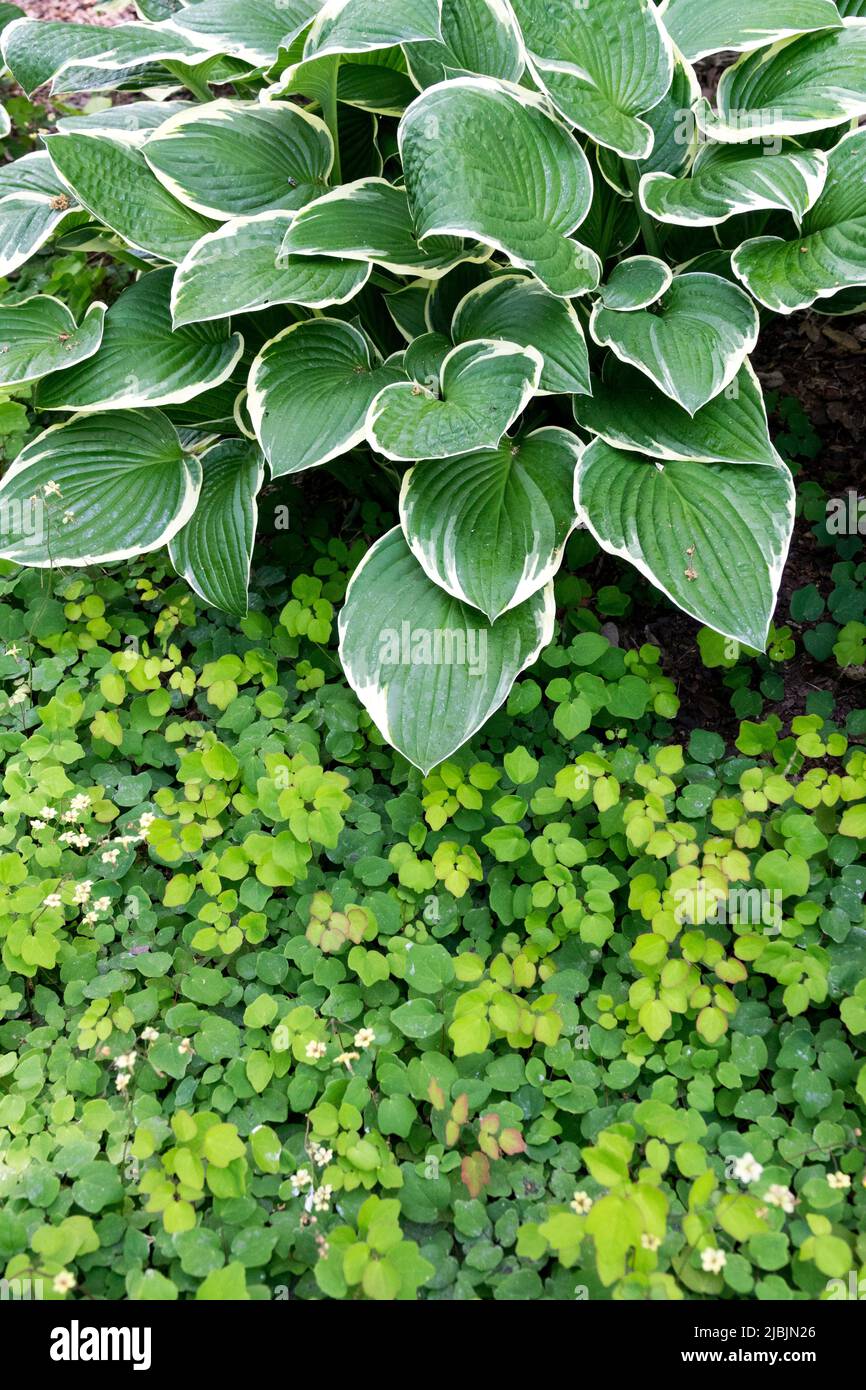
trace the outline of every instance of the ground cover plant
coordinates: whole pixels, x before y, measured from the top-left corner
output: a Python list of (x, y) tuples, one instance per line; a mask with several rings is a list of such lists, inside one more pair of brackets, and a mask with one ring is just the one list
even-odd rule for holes
[[(757, 19), (727, 0), (556, 7), (496, 0), (396, 4), (141, 0), (141, 24), (39, 24), (0, 4), (9, 126), (0, 178), (0, 639), (0, 1297), (70, 1300), (856, 1300), (866, 1293), (866, 750), (866, 506), (857, 489), (863, 391), (841, 390), (825, 351), (856, 368), (864, 332), (863, 145), (849, 127), (866, 100), (858, 4), (777, 0)], [(533, 142), (540, 129), (587, 177), (569, 191)], [(579, 227), (557, 226), (549, 199), (578, 192), (589, 201)], [(485, 118), (463, 113), (465, 100), (496, 103), (492, 155)], [(465, 218), (474, 197), (480, 222), (442, 225), (452, 198)], [(728, 76), (708, 69), (720, 49), (735, 50)], [(511, 235), (532, 225), (533, 261)], [(737, 332), (750, 346), (728, 375)], [(566, 287), (569, 266), (599, 283)]]
[[(855, 0), (779, 0), (757, 27), (746, 6), (725, 0), (593, 0), (585, 6), (539, 0), (263, 0), (252, 15), (243, 0), (143, 0), (140, 20), (108, 28), (29, 19), (4, 6), (3, 59), (26, 93), (49, 83), (53, 96), (122, 92), (123, 103), (56, 118), (38, 148), (2, 169), (0, 269), (13, 272), (52, 237), (114, 257), (136, 275), (110, 307), (96, 298), (82, 311), (43, 293), (3, 308), (0, 384), (34, 383), (36, 404), (56, 422), (22, 451), (0, 486), (3, 555), (33, 566), (120, 560), (168, 546), (175, 568), (209, 603), (242, 615), (262, 483), (335, 464), (385, 478), (399, 498), (399, 525), (372, 542), (340, 616), (341, 658), (349, 680), (389, 741), (425, 772), (454, 752), (483, 724), (552, 636), (552, 580), (575, 525), (650, 578), (674, 604), (731, 640), (764, 651), (790, 540), (795, 498), (790, 472), (770, 440), (762, 391), (751, 365), (761, 315), (847, 311), (865, 296), (866, 135), (854, 127), (866, 110), (866, 23)], [(723, 50), (737, 54), (707, 101), (693, 65)]]
[[(697, 725), (683, 733), (679, 700), (652, 644), (626, 650), (603, 615), (614, 601), (592, 540), (575, 536), (559, 588), (557, 637), (472, 745), (426, 777), (388, 747), (338, 668), (335, 621), (350, 575), (385, 516), (369, 501), (335, 541), (329, 500), (301, 535), (280, 534), (252, 583), (252, 611), (240, 621), (206, 608), (164, 561), (46, 574), (4, 563), (0, 633), (3, 644), (0, 967), (0, 1258), (11, 1289), (30, 1283), (46, 1298), (215, 1299), (803, 1299), (856, 1297), (866, 1264), (863, 1109), (866, 1102), (864, 873), (866, 713), (836, 716), (832, 691), (846, 647), (821, 658), (822, 683), (789, 729), (773, 711), (798, 666), (790, 636), (732, 668), (763, 704), (725, 737)], [(822, 533), (836, 584), (866, 599), (862, 562), (851, 576)], [(823, 623), (795, 596), (789, 630), (804, 640)], [(617, 602), (622, 627), (650, 595), (644, 584)]]

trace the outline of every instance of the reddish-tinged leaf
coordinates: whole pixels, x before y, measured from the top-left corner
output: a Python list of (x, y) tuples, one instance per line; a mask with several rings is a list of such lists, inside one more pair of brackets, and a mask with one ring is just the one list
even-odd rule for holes
[(461, 1178), (472, 1199), (481, 1195), (483, 1188), (490, 1183), (490, 1166), (488, 1158), (482, 1152), (476, 1152), (471, 1155), (464, 1156), (461, 1163)]
[(504, 1129), (499, 1137), (499, 1143), (503, 1152), (508, 1155), (512, 1155), (525, 1152), (526, 1146), (525, 1141), (520, 1131), (514, 1128)]
[(494, 1135), (498, 1133), (500, 1125), (500, 1117), (495, 1113), (489, 1113), (481, 1117), (480, 1128), (482, 1133), (488, 1133)]
[(490, 1158), (496, 1161), (500, 1156), (500, 1149), (496, 1139), (489, 1133), (482, 1132), (479, 1136), (479, 1144), (484, 1153)]
[(428, 1088), (428, 1096), (431, 1104), (434, 1110), (439, 1111), (445, 1109), (446, 1099), (444, 1091), (435, 1078), (431, 1078)]
[(469, 1114), (469, 1103), (467, 1093), (461, 1093), (456, 1099), (452, 1108), (451, 1114), (453, 1119), (459, 1124), (463, 1124), (467, 1122)]

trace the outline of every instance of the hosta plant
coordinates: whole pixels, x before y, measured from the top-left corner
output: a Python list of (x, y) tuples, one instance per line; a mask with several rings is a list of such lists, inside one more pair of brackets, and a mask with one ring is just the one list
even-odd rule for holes
[[(114, 561), (167, 546), (175, 569), (212, 605), (243, 614), (261, 487), (317, 467), (387, 478), (399, 503), (399, 526), (374, 541), (355, 574), (339, 621), (346, 676), (385, 738), (425, 771), (444, 760), (482, 725), (553, 634), (552, 581), (573, 528), (587, 527), (601, 547), (636, 567), (679, 607), (735, 644), (765, 648), (795, 511), (792, 478), (771, 442), (760, 383), (750, 362), (762, 316), (805, 308), (850, 313), (866, 290), (866, 48), (865, 0), (734, 0), (326, 0), (137, 0), (141, 20), (108, 28), (31, 20), (2, 5), (4, 63), (25, 90), (101, 94), (85, 113), (61, 116), (39, 151), (0, 167), (0, 273), (7, 276), (52, 241), (115, 257), (131, 270), (130, 284), (108, 309), (96, 302), (78, 319), (54, 297), (9, 294), (0, 306), (0, 387), (32, 386), (36, 407), (56, 420), (17, 457), (0, 484), (0, 555), (38, 567)], [(733, 50), (712, 100), (702, 95), (694, 63)]]

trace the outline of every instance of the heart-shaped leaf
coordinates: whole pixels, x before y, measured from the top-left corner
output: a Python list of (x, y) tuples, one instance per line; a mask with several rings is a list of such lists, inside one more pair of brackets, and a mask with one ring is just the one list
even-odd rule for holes
[(36, 396), (41, 409), (91, 410), (110, 405), (118, 409), (185, 402), (228, 379), (241, 357), (244, 339), (238, 334), (230, 334), (227, 323), (196, 325), (173, 330), (170, 307), (173, 269), (164, 268), (144, 275), (121, 294), (106, 315), (102, 342), (97, 353), (85, 361), (42, 379)]
[(384, 386), (402, 379), (402, 370), (386, 365), (374, 365), (368, 340), (357, 328), (336, 319), (319, 318), (292, 325), (265, 345), (250, 369), (248, 405), (254, 428), (274, 476), (298, 472), (321, 465), (352, 449), (364, 439), (368, 408)]
[(295, 214), (274, 211), (232, 220), (196, 243), (177, 269), (172, 288), (172, 315), (176, 326), (259, 310), (287, 302), (319, 309), (347, 302), (363, 287), (369, 277), (372, 265), (330, 258), (286, 255), (282, 250), (282, 242)]
[(283, 252), (287, 255), (329, 256), (377, 263), (393, 273), (438, 277), (465, 259), (483, 260), (489, 258), (489, 251), (455, 236), (429, 237), (422, 246), (412, 218), (406, 191), (374, 176), (346, 184), (308, 204), (295, 218), (284, 239)]
[(596, 253), (569, 238), (586, 216), (592, 199), (592, 179), (585, 153), (567, 129), (547, 114), (542, 98), (522, 88), (484, 78), (461, 77), (426, 89), (407, 110), (398, 130), (406, 184), (419, 238), (440, 235), (476, 237), (502, 252), (516, 265), (531, 270), (553, 293), (564, 296), (578, 295), (598, 285), (601, 269)]
[(207, 603), (225, 612), (241, 616), (247, 612), (249, 575), (257, 522), (257, 496), (264, 477), (263, 460), (257, 448), (246, 440), (226, 439), (201, 454), (202, 484), (198, 504), (191, 518), (170, 542), (169, 551), (173, 566)]
[(645, 209), (658, 220), (671, 224), (707, 226), (719, 224), (734, 215), (766, 208), (788, 210), (799, 222), (821, 193), (827, 174), (827, 155), (821, 150), (794, 150), (776, 155), (757, 152), (750, 146), (702, 145), (689, 177), (674, 178), (664, 173), (650, 173), (641, 180), (640, 199)]
[(482, 339), (498, 339), (537, 349), (542, 354), (544, 361), (538, 393), (587, 393), (589, 389), (589, 362), (584, 333), (577, 315), (569, 302), (553, 295), (537, 280), (521, 275), (502, 275), (481, 284), (464, 297), (455, 311), (452, 327), (453, 340), (458, 343)]
[(56, 170), (74, 192), (78, 200), (93, 216), (116, 232), (133, 246), (175, 263), (181, 261), (195, 242), (215, 227), (214, 223), (177, 200), (159, 181), (149, 167), (142, 152), (132, 144), (110, 136), (79, 132), (47, 137), (45, 143)]
[(607, 282), (599, 290), (600, 301), (606, 309), (630, 312), (649, 307), (664, 295), (672, 283), (673, 275), (666, 263), (653, 256), (639, 255), (620, 261), (613, 269)]
[(828, 177), (823, 193), (803, 221), (800, 237), (790, 241), (779, 237), (760, 237), (744, 242), (731, 259), (736, 275), (762, 304), (786, 315), (834, 295), (842, 288), (866, 285), (866, 131), (858, 130), (845, 137), (828, 155)]
[(304, 54), (305, 59), (335, 54), (361, 53), (389, 47), (403, 42), (441, 40), (441, 18), (442, 0), (389, 0), (384, 6), (380, 0), (327, 0), (319, 12), (307, 38)]
[(471, 342), (454, 347), (441, 366), (438, 394), (416, 382), (400, 382), (385, 387), (372, 403), (367, 422), (367, 435), (372, 447), (395, 461), (451, 457), (474, 450), (495, 447), (526, 405), (539, 384), (543, 361), (537, 350), (501, 342)]
[(60, 181), (46, 153), (41, 150), (0, 167), (0, 276), (6, 276), (26, 262), (63, 224), (75, 219), (77, 205), (68, 189)]
[(610, 347), (622, 361), (635, 366), (692, 415), (730, 383), (757, 342), (759, 323), (754, 303), (738, 287), (718, 276), (697, 272), (676, 276), (665, 296), (649, 309), (632, 312), (616, 312), (596, 303), (589, 327), (598, 344)]
[(179, 7), (164, 26), (179, 31), (195, 40), (212, 52), (230, 55), (256, 67), (267, 67), (276, 61), (281, 47), (287, 47), (313, 19), (321, 7), (321, 0), (255, 0), (254, 5), (248, 0), (196, 0), (195, 5)]
[(400, 502), (401, 523), (410, 548), (430, 578), (457, 598), (481, 610), (492, 622), (545, 586), (559, 568), (565, 544), (576, 520), (573, 497), (575, 468), (583, 449), (577, 437), (560, 428), (543, 428), (531, 434), (503, 441), (496, 450), (479, 451), (446, 460), (422, 462), (405, 474)]
[(768, 142), (777, 138), (818, 129), (866, 114), (866, 20), (854, 18), (844, 21), (844, 28), (805, 34), (774, 45), (769, 49), (748, 53), (722, 74), (717, 93), (718, 113), (714, 113), (705, 101), (695, 109), (700, 127), (712, 140), (729, 143)]
[(519, 673), (532, 664), (552, 639), (555, 611), (551, 585), (490, 625), (478, 611), (455, 599), (430, 580), (409, 549), (398, 526), (373, 545), (352, 578), (339, 620), (341, 658), (347, 678), (384, 738), (425, 773), (450, 756), (470, 738), (502, 704)]
[(414, 82), (422, 89), (458, 74), (479, 74), (514, 82), (520, 82), (525, 67), (522, 37), (514, 14), (506, 0), (443, 0), (441, 19), (442, 42), (408, 43), (404, 45), (407, 63)]
[(660, 462), (617, 450), (597, 439), (585, 450), (577, 470), (576, 499), (579, 515), (605, 550), (631, 562), (685, 612), (723, 634), (758, 650), (764, 650), (793, 528), (795, 493), (789, 470), (782, 464), (772, 468), (689, 462)]
[(80, 326), (64, 303), (51, 296), (37, 295), (11, 306), (0, 305), (0, 386), (7, 387), (33, 381), (53, 371), (71, 366), (93, 355), (98, 349), (102, 340), (105, 305), (99, 302), (91, 304)]
[[(113, 26), (108, 35), (102, 26), (22, 18), (8, 25), (2, 32), (2, 49), (4, 60), (18, 83), (28, 94), (62, 74), (67, 66), (75, 64), (82, 68), (94, 60), (107, 69), (123, 69), (130, 70), (162, 60), (168, 60), (195, 64), (208, 55), (198, 44), (179, 33), (142, 23), (132, 23)], [(79, 89), (68, 78), (54, 82), (54, 91), (70, 92)]]
[(723, 51), (749, 51), (791, 36), (840, 25), (839, 14), (832, 0), (766, 0), (756, 9), (743, 0), (687, 0), (668, 0), (663, 13), (663, 23), (682, 54), (692, 61)]
[(201, 467), (198, 460), (185, 454), (175, 428), (160, 411), (115, 411), (100, 415), (78, 415), (45, 431), (20, 452), (0, 482), (0, 556), (31, 566), (87, 565), (119, 560), (161, 548), (188, 521), (196, 506), (201, 484)]
[(674, 61), (670, 40), (649, 0), (594, 0), (576, 5), (573, 0), (512, 0), (539, 84), (547, 91), (559, 111), (570, 122), (598, 142), (633, 160), (649, 155), (653, 144), (653, 130), (640, 116), (661, 102), (671, 85)]
[(164, 123), (143, 149), (150, 169), (175, 198), (200, 213), (221, 220), (268, 211), (298, 209), (318, 195), (326, 185), (334, 160), (333, 142), (325, 122), (291, 102), (259, 102), (220, 100), (194, 106)]
[(670, 460), (776, 465), (781, 461), (770, 440), (766, 410), (759, 381), (749, 363), (745, 362), (729, 387), (691, 416), (638, 372), (611, 356), (606, 360), (601, 381), (593, 380), (593, 398), (574, 398), (574, 412), (578, 424), (605, 439), (612, 446)]

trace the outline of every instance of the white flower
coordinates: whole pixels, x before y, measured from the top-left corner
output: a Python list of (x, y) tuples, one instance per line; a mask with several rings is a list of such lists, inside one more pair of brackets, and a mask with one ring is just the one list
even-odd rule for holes
[(54, 1292), (60, 1294), (64, 1294), (72, 1290), (76, 1284), (76, 1280), (73, 1274), (69, 1270), (61, 1269), (54, 1278), (52, 1286)]
[(98, 918), (97, 914), (93, 911), (89, 911), (83, 916), (82, 920), (85, 925), (92, 925), (97, 922)]
[(62, 519), (62, 524), (67, 524), (71, 523), (74, 519), (75, 513), (68, 510), (64, 512)]
[(151, 1026), (147, 1026), (143, 1030), (140, 1036), (140, 1040), (144, 1042), (149, 1043), (157, 1041), (160, 1035), (158, 1030), (157, 1030)]
[(651, 1252), (655, 1252), (660, 1248), (661, 1242), (659, 1237), (647, 1233), (643, 1233), (641, 1239), (641, 1244), (644, 1249)]
[(354, 1035), (354, 1045), (362, 1049), (368, 1049), (375, 1041), (375, 1035), (373, 1030), (368, 1028), (363, 1028)]
[(178, 1045), (178, 1049), (181, 1055), (192, 1055), (194, 1051), (191, 1042), (189, 1038), (183, 1038)]
[(76, 837), (74, 842), (77, 848), (83, 849), (88, 847), (91, 843), (91, 839), (89, 835), (80, 832)]
[(41, 810), (40, 815), (46, 820), (50, 820), (54, 818), (57, 813), (55, 809), (49, 806), (44, 806)]
[(139, 824), (143, 832), (146, 831), (155, 821), (157, 818), (154, 813), (146, 812), (140, 817)]
[(51, 480), (43, 486), (43, 492), (45, 496), (61, 496), (62, 494), (59, 484), (55, 480)]
[(119, 857), (120, 850), (116, 848), (103, 851), (101, 856), (102, 862), (108, 863), (114, 865)]
[(121, 1092), (128, 1088), (131, 1078), (129, 1073), (124, 1072), (120, 1072), (117, 1076), (115, 1080), (116, 1089)]
[(95, 900), (93, 906), (97, 912), (103, 912), (109, 910), (111, 904), (111, 900), (109, 896), (105, 895)]
[(45, 907), (54, 909), (62, 907), (62, 899), (59, 893), (54, 892), (47, 895), (43, 900), (43, 904)]
[(772, 1184), (765, 1194), (765, 1201), (773, 1206), (780, 1207), (786, 1214), (791, 1214), (795, 1211), (797, 1200), (792, 1191), (784, 1185), (778, 1184)]
[(829, 1186), (834, 1189), (842, 1191), (848, 1190), (851, 1185), (851, 1177), (846, 1173), (838, 1171), (827, 1175), (827, 1181)]
[(570, 1204), (573, 1211), (579, 1215), (585, 1215), (590, 1211), (593, 1205), (593, 1199), (586, 1192), (582, 1191), (575, 1191), (574, 1196)]
[(67, 823), (77, 822), (78, 818), (75, 812), (70, 809), (63, 813), (62, 820)]
[(312, 1040), (307, 1043), (305, 1051), (307, 1059), (312, 1060), (318, 1060), (325, 1056), (327, 1049), (326, 1043), (316, 1040)]
[(326, 1184), (317, 1188), (313, 1194), (313, 1206), (316, 1211), (323, 1212), (329, 1210), (333, 1190), (332, 1186)]
[(74, 902), (79, 905), (87, 903), (90, 897), (92, 886), (92, 881), (88, 880), (84, 880), (75, 886), (74, 895)]
[(712, 1274), (720, 1274), (726, 1264), (726, 1255), (723, 1251), (711, 1248), (706, 1248), (701, 1253), (701, 1262), (703, 1271)]
[(348, 1051), (340, 1053), (335, 1059), (335, 1063), (344, 1065), (351, 1071), (353, 1062), (359, 1060), (360, 1054), (354, 1051)]
[[(35, 831), (40, 831), (44, 829), (46, 824), (43, 820), (37, 819), (31, 820), (31, 829)], [(66, 837), (62, 836), (59, 838), (63, 839)]]
[(123, 1071), (132, 1071), (135, 1065), (137, 1055), (133, 1052), (126, 1054), (121, 1054), (116, 1057), (114, 1063), (115, 1067)]
[(73, 799), (70, 805), (70, 809), (74, 812), (82, 812), (90, 809), (90, 798), (88, 794), (84, 793), (78, 793)]
[(19, 657), (20, 651), (17, 645), (13, 643), (5, 649), (5, 655), (12, 659), (16, 659)]
[(323, 1167), (330, 1163), (333, 1157), (333, 1151), (314, 1142), (310, 1147), (309, 1154), (317, 1166)]
[(297, 1171), (290, 1179), (293, 1195), (296, 1196), (306, 1187), (312, 1184), (313, 1180), (310, 1173), (307, 1169), (303, 1168)]
[(763, 1174), (763, 1167), (749, 1151), (737, 1159), (734, 1166), (734, 1173), (737, 1179), (746, 1184), (757, 1182)]

